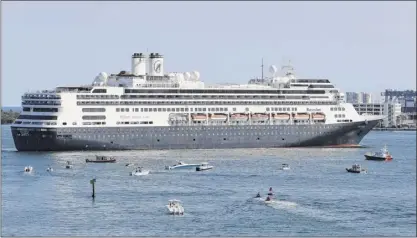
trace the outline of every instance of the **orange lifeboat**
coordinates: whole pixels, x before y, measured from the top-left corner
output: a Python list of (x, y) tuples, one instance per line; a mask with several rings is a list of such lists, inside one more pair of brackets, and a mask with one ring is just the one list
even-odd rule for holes
[(325, 120), (325, 114), (323, 113), (313, 113), (312, 116), (313, 120)]
[(220, 120), (224, 121), (227, 120), (227, 115), (225, 114), (212, 114), (210, 117), (211, 120)]
[(290, 118), (290, 114), (284, 113), (278, 113), (273, 116), (274, 119), (283, 120), (289, 120)]
[(193, 121), (203, 121), (207, 119), (207, 115), (205, 114), (192, 114), (191, 117)]
[(269, 115), (268, 114), (258, 113), (254, 113), (254, 115), (253, 113), (251, 117), (252, 119), (253, 120), (267, 120), (269, 119)]
[(298, 113), (294, 115), (294, 119), (299, 120), (308, 120), (310, 119), (310, 115), (307, 113)]
[(246, 121), (248, 120), (248, 115), (243, 113), (234, 113), (236, 114), (232, 114), (230, 117), (231, 120)]

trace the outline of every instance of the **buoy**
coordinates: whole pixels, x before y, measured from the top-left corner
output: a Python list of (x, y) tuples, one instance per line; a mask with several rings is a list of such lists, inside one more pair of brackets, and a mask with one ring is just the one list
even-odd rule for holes
[(92, 197), (94, 200), (95, 196), (95, 185), (96, 179), (95, 178), (90, 180), (90, 184), (92, 184)]

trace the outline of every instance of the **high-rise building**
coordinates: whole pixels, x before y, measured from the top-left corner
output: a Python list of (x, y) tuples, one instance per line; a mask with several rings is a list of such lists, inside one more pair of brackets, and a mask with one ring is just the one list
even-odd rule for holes
[(358, 103), (358, 93), (354, 92), (346, 92), (346, 102), (349, 103)]

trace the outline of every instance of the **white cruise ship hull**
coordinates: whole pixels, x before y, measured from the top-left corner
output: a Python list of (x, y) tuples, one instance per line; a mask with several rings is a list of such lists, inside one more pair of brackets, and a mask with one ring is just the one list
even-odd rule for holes
[(374, 127), (378, 124), (379, 119), (367, 121), (329, 124), (295, 125), (255, 125), (233, 126), (180, 126), (158, 127), (110, 127), (70, 128), (33, 128), (12, 126), (12, 133), (17, 151), (60, 151), (83, 150), (143, 150), (176, 149), (207, 149), (242, 148), (266, 148), (289, 147), (351, 147), (358, 146), (363, 137)]

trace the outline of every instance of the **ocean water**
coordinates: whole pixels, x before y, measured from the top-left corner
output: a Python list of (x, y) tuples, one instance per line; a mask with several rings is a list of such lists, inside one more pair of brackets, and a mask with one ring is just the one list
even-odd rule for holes
[[(346, 149), (312, 148), (205, 150), (139, 151), (76, 152), (16, 152), (9, 126), (2, 126), (2, 236), (416, 236), (416, 132), (370, 132), (361, 143), (365, 148)], [(202, 172), (190, 171), (165, 171), (164, 166), (174, 164), (178, 159), (187, 162), (208, 162), (216, 167), (212, 170)], [(395, 158), (389, 162), (364, 161), (364, 153), (380, 149), (385, 143)], [(167, 214), (165, 206), (169, 199), (180, 199), (185, 209), (185, 216), (174, 216)], [(119, 160), (114, 164), (85, 164), (85, 158), (93, 158), (95, 154), (112, 155)], [(270, 186), (274, 189), (278, 201), (268, 205), (252, 197), (259, 191), (264, 197)], [(129, 162), (138, 164), (152, 171), (148, 176), (128, 176), (131, 169), (124, 165)], [(345, 169), (354, 163), (359, 163), (368, 170), (367, 174), (348, 174)], [(91, 178), (96, 178), (96, 199), (91, 198), (92, 189), (90, 182)], [(278, 170), (283, 162), (289, 164), (292, 169), (287, 171)], [(24, 174), (23, 168), (28, 165), (33, 166), (34, 170), (31, 174)], [(65, 169), (66, 160), (75, 164), (72, 170)], [(52, 173), (45, 171), (49, 164), (55, 169)]]

